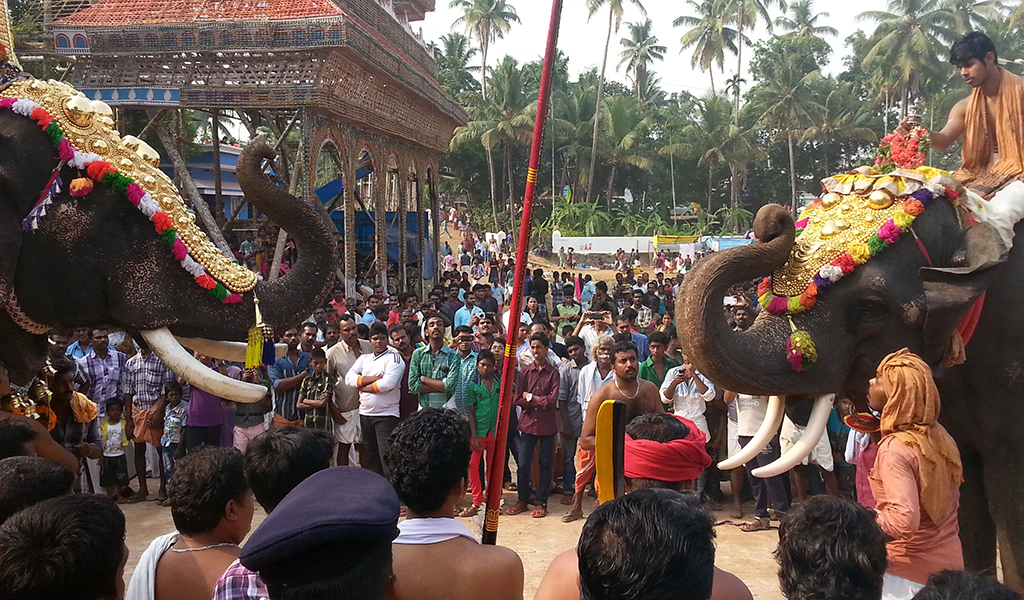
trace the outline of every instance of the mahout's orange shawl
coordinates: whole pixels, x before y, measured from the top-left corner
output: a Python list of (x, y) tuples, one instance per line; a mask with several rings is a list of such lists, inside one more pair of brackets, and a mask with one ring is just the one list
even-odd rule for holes
[[(1012, 181), (1024, 178), (1024, 81), (1013, 73), (1000, 69), (1001, 80), (995, 115), (989, 115), (985, 96), (980, 87), (974, 88), (968, 102), (962, 156), (963, 166), (953, 174), (963, 185), (987, 198)], [(995, 118), (996, 146), (990, 142), (988, 118)], [(998, 148), (998, 162), (991, 164), (994, 146)]]

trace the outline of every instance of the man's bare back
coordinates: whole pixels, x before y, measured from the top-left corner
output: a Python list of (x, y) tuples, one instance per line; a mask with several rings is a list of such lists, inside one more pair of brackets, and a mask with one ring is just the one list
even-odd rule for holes
[(524, 570), (521, 558), (512, 550), (501, 546), (484, 546), (462, 537), (426, 545), (402, 544), (393, 544), (393, 560), (397, 600), (523, 600)]

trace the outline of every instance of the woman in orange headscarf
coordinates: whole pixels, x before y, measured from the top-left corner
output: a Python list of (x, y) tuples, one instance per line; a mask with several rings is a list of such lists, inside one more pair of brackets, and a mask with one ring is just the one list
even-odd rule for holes
[(869, 402), (872, 408), (881, 411), (881, 439), (870, 479), (872, 491), (877, 501), (877, 521), (890, 540), (887, 544), (888, 564), (884, 585), (883, 600), (909, 599), (924, 586), (930, 574), (946, 569), (963, 569), (963, 559), (957, 517), (962, 468), (958, 449), (951, 436), (937, 420), (942, 405), (929, 366), (920, 358), (904, 349), (887, 356), (879, 365), (876, 378), (871, 380)]

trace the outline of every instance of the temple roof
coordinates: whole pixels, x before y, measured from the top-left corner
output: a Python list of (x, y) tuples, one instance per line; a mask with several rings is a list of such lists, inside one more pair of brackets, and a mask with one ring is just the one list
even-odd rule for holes
[(70, 26), (115, 27), (119, 26), (229, 21), (281, 21), (344, 16), (344, 11), (330, 0), (103, 0), (103, 1), (56, 21), (55, 25)]

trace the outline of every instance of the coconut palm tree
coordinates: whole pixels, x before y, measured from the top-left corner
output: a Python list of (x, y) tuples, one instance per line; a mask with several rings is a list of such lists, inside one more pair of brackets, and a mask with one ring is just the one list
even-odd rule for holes
[(786, 36), (795, 37), (814, 36), (818, 37), (831, 36), (837, 36), (838, 32), (834, 27), (818, 25), (819, 19), (830, 17), (829, 12), (813, 12), (813, 0), (797, 0), (789, 5), (789, 16), (781, 16), (775, 20), (775, 26), (787, 31)]
[(802, 133), (799, 141), (803, 143), (815, 138), (822, 143), (822, 152), (825, 174), (831, 174), (830, 153), (832, 145), (839, 140), (877, 142), (877, 135), (868, 125), (871, 118), (871, 111), (857, 95), (857, 87), (852, 83), (838, 83), (831, 79), (824, 80), (827, 87), (817, 95), (824, 98), (820, 103), (820, 110), (812, 111), (810, 126)]
[[(733, 123), (731, 100), (726, 95), (711, 93), (698, 100), (692, 124), (686, 127), (683, 132), (688, 139), (690, 147), (700, 154), (698, 165), (708, 167), (708, 206), (707, 211), (711, 213), (713, 176), (714, 166), (723, 164), (729, 167), (733, 180), (738, 172), (746, 168), (748, 163), (760, 155), (758, 150), (748, 141), (741, 130)], [(671, 154), (672, 150), (666, 148), (661, 152)]]
[(712, 94), (715, 90), (712, 67), (717, 65), (720, 70), (724, 70), (724, 59), (726, 51), (737, 53), (736, 41), (740, 36), (737, 31), (729, 26), (733, 7), (732, 0), (702, 0), (699, 4), (694, 0), (686, 0), (688, 4), (695, 10), (698, 16), (683, 15), (673, 21), (674, 27), (690, 27), (680, 38), (681, 52), (693, 47), (694, 51), (691, 60), (691, 67), (709, 72)]
[[(758, 19), (765, 22), (768, 32), (772, 33), (772, 21), (768, 13), (768, 8), (773, 4), (778, 6), (784, 12), (788, 6), (786, 0), (736, 0), (735, 4), (736, 10), (737, 46), (737, 66), (736, 77), (742, 82), (741, 78), (743, 61), (742, 54), (744, 37), (743, 32), (744, 27), (754, 27)], [(737, 85), (734, 90), (734, 124), (738, 118), (740, 107), (740, 89)]]
[(820, 71), (815, 71), (805, 74), (800, 67), (796, 57), (785, 56), (776, 66), (773, 76), (762, 82), (755, 92), (751, 108), (754, 114), (761, 114), (758, 125), (774, 132), (775, 137), (785, 136), (788, 145), (791, 186), (791, 211), (795, 216), (796, 204), (796, 178), (794, 152), (794, 141), (811, 123), (816, 110), (820, 110), (820, 105), (814, 100), (813, 85), (820, 77)]
[(620, 169), (628, 165), (635, 166), (647, 171), (653, 170), (653, 160), (638, 150), (654, 123), (650, 117), (642, 118), (638, 101), (631, 96), (617, 96), (609, 99), (605, 106), (605, 116), (601, 139), (601, 148), (606, 154), (606, 158), (610, 171), (606, 192), (606, 204), (610, 212), (615, 179)]
[(494, 225), (497, 229), (497, 196), (493, 151), (500, 143), (503, 147), (506, 161), (506, 176), (509, 187), (509, 204), (510, 210), (515, 197), (508, 155), (513, 146), (526, 144), (530, 142), (534, 121), (530, 109), (534, 107), (534, 102), (525, 92), (522, 82), (522, 70), (513, 58), (507, 56), (494, 71), (490, 79), (493, 90), (491, 97), (485, 100), (481, 99), (467, 108), (471, 120), (466, 125), (455, 129), (449, 148), (455, 149), (466, 143), (480, 143), (484, 146), (488, 164)]
[(1002, 3), (997, 0), (944, 0), (941, 9), (951, 14), (954, 19), (956, 33), (962, 35), (977, 29), (986, 28), (992, 20), (1001, 20), (1002, 16), (1000, 9)]
[(627, 70), (633, 72), (634, 86), (638, 99), (641, 99), (641, 93), (647, 81), (648, 67), (656, 61), (663, 61), (667, 47), (658, 44), (658, 38), (651, 33), (653, 25), (652, 20), (648, 19), (643, 22), (633, 23), (626, 23), (629, 30), (629, 37), (620, 39), (620, 43), (623, 47), (620, 53), (619, 68), (626, 64)]
[(951, 13), (941, 9), (939, 0), (888, 0), (888, 11), (868, 11), (858, 15), (858, 19), (878, 22), (874, 36), (878, 40), (862, 60), (866, 68), (876, 57), (882, 57), (889, 63), (898, 68), (902, 78), (902, 93), (901, 116), (907, 116), (911, 99), (917, 91), (922, 70), (937, 63), (937, 48), (955, 37), (956, 18)]
[(480, 85), (471, 73), (475, 71), (479, 71), (480, 67), (469, 64), (478, 51), (470, 45), (469, 38), (457, 31), (440, 37), (440, 45), (432, 45), (431, 50), (438, 68), (438, 80), (453, 96), (467, 92), (474, 92), (479, 90)]
[(505, 34), (510, 31), (512, 23), (520, 23), (519, 18), (515, 8), (505, 0), (451, 0), (450, 8), (461, 9), (463, 13), (452, 26), (463, 24), (466, 30), (476, 36), (481, 52), (481, 68), (482, 94), (486, 100), (487, 94), (487, 62), (489, 46), (492, 41), (503, 38)]
[[(587, 0), (586, 6), (589, 14), (588, 19), (592, 17), (606, 5), (609, 11), (609, 18), (608, 29), (601, 70), (598, 82), (591, 154), (590, 173), (594, 173), (596, 167), (597, 145), (600, 123), (602, 98), (604, 89), (604, 82), (612, 32), (617, 31), (621, 23), (626, 3), (632, 3), (646, 16), (646, 10), (639, 0)], [(586, 199), (590, 203), (593, 190), (593, 177), (589, 177)]]

